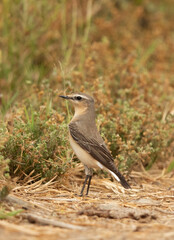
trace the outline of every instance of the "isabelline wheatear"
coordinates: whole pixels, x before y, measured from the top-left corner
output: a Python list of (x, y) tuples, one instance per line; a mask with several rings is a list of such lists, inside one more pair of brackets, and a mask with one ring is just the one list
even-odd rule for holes
[(88, 180), (88, 185), (86, 195), (88, 195), (90, 185), (93, 173), (93, 168), (98, 168), (103, 169), (107, 171), (112, 174), (112, 175), (117, 181), (121, 183), (124, 188), (131, 188), (127, 182), (124, 177), (117, 169), (114, 163), (114, 160), (106, 146), (104, 141), (98, 131), (95, 122), (95, 116), (94, 99), (88, 95), (83, 93), (79, 93), (75, 94), (71, 94), (66, 96), (59, 96), (63, 98), (70, 100), (73, 104), (75, 108), (75, 113), (69, 125), (69, 137), (70, 143), (75, 153), (79, 159), (84, 165), (85, 169), (86, 178), (81, 191), (81, 195), (83, 195), (84, 188)]

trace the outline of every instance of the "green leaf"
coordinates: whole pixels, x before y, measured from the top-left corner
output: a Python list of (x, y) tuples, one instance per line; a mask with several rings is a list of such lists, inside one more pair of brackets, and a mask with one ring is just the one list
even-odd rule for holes
[(167, 173), (172, 172), (170, 171), (174, 170), (174, 159), (169, 165), (167, 169)]
[(0, 210), (0, 219), (7, 219), (7, 218), (15, 216), (23, 211), (24, 210), (21, 209), (17, 210), (9, 212), (5, 212), (4, 210)]

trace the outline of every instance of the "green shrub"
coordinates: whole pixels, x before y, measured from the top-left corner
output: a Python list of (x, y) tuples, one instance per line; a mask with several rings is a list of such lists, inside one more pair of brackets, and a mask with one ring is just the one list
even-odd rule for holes
[(43, 177), (49, 179), (57, 175), (61, 175), (66, 169), (68, 165), (67, 150), (66, 143), (67, 145), (67, 126), (63, 120), (62, 124), (58, 118), (61, 116), (52, 110), (48, 118), (46, 117), (46, 113), (42, 111), (41, 112), (34, 110), (27, 110), (25, 109), (20, 117), (13, 120), (13, 128), (7, 139), (1, 152), (1, 156), (11, 161), (9, 163), (10, 173), (12, 176), (17, 175), (23, 177), (29, 174), (33, 171), (34, 175), (40, 174), (40, 177)]

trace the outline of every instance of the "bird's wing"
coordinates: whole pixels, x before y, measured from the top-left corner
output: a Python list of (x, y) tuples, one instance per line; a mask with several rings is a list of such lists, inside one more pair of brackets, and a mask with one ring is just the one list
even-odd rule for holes
[(129, 186), (128, 184), (122, 175), (117, 169), (114, 163), (114, 161), (109, 151), (106, 147), (104, 143), (99, 143), (95, 138), (91, 137), (84, 136), (84, 134), (80, 131), (79, 130), (76, 124), (76, 123), (70, 123), (69, 126), (70, 133), (73, 139), (86, 151), (95, 159), (100, 163), (106, 168), (115, 174), (119, 178), (121, 183), (125, 188), (129, 188)]

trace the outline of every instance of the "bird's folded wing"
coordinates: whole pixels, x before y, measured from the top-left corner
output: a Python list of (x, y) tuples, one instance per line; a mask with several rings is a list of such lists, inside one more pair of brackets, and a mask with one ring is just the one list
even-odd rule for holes
[(103, 166), (114, 172), (118, 172), (118, 171), (115, 166), (114, 161), (109, 151), (105, 146), (104, 141), (103, 143), (99, 143), (95, 138), (84, 136), (84, 134), (79, 131), (75, 123), (70, 123), (69, 126), (70, 133), (73, 139), (86, 151), (95, 159), (100, 162)]
[(75, 123), (70, 123), (69, 126), (70, 133), (73, 139), (86, 151), (95, 159), (103, 165), (106, 169), (110, 170), (110, 172), (116, 175), (116, 179), (120, 181), (123, 187), (128, 188), (130, 188), (129, 184), (127, 182), (124, 177), (117, 169), (114, 163), (114, 161), (108, 149), (106, 148), (105, 144), (101, 142), (101, 143), (97, 141), (95, 137), (88, 137), (83, 134), (79, 129)]

